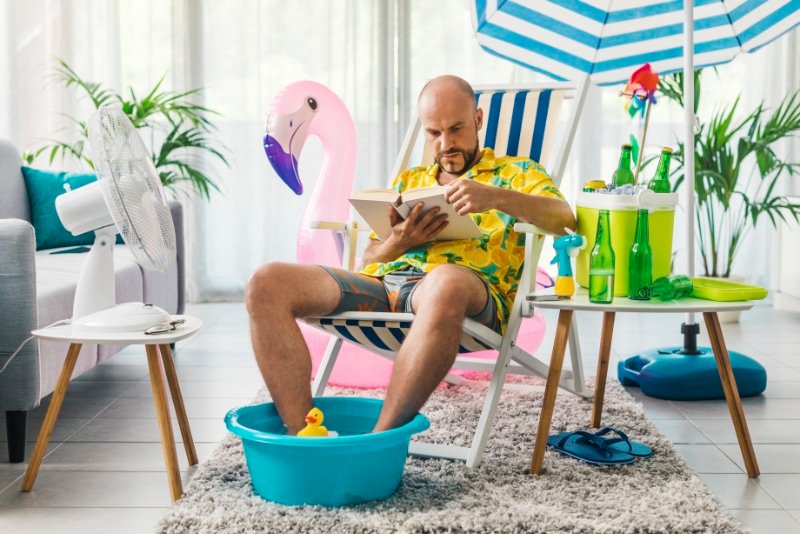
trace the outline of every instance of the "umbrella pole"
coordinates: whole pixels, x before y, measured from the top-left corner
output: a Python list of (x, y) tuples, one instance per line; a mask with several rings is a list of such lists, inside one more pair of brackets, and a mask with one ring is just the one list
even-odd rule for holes
[(639, 148), (634, 177), (634, 185), (638, 184), (638, 178), (643, 157), (644, 148), (649, 121), (652, 104), (648, 99), (645, 103), (646, 107), (644, 123), (639, 143)]
[[(684, 1), (684, 64), (683, 75), (685, 143), (684, 156), (684, 193), (686, 197), (687, 259), (687, 273), (689, 277), (694, 277), (695, 223), (695, 138), (694, 125), (695, 121), (694, 106), (694, 53), (693, 34), (694, 26), (693, 1)], [(698, 354), (696, 338), (699, 333), (699, 326), (695, 321), (695, 313), (687, 313), (685, 322), (682, 326), (681, 331), (684, 336), (684, 345), (683, 352), (689, 354)]]

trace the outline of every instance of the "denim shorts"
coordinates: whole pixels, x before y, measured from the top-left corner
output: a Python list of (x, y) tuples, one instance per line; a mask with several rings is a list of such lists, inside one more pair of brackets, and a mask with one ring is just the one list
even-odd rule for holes
[[(331, 315), (351, 311), (367, 311), (412, 313), (412, 295), (425, 273), (413, 267), (391, 272), (380, 278), (352, 272), (344, 269), (320, 266), (336, 280), (341, 290), (340, 302)], [(469, 317), (499, 333), (500, 327), (496, 305), (490, 293), (488, 283), (479, 277), (486, 289), (487, 301), (480, 313)]]

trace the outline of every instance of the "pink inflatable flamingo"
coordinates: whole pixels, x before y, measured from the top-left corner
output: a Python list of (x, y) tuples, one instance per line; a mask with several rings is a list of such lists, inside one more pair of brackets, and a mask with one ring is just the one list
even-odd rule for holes
[[(324, 85), (310, 81), (301, 81), (289, 85), (278, 93), (268, 108), (264, 141), (264, 148), (269, 160), (279, 177), (298, 195), (303, 194), (303, 185), (299, 175), (297, 162), (306, 140), (313, 135), (319, 136), (323, 149), (323, 159), (319, 175), (303, 217), (297, 240), (297, 262), (341, 266), (342, 243), (332, 231), (310, 229), (312, 221), (348, 221), (350, 216), (348, 199), (352, 191), (355, 173), (356, 135), (354, 123), (347, 108), (340, 98)], [(329, 381), (333, 384), (362, 387), (379, 387), (387, 384), (392, 368), (392, 363), (350, 343), (344, 343)], [(315, 373), (330, 337), (327, 334), (300, 323), (301, 328), (310, 350)]]
[[(289, 85), (278, 93), (268, 108), (264, 141), (264, 150), (277, 175), (298, 195), (303, 194), (303, 185), (299, 175), (297, 162), (306, 140), (313, 135), (318, 136), (323, 146), (323, 160), (320, 173), (303, 217), (297, 240), (297, 262), (341, 266), (342, 243), (332, 231), (311, 229), (310, 224), (314, 221), (349, 221), (349, 197), (353, 186), (355, 171), (356, 141), (355, 127), (351, 115), (342, 100), (327, 87), (313, 81), (300, 81)], [(388, 384), (392, 363), (350, 343), (344, 343), (329, 380), (331, 384), (361, 387), (380, 387)], [(538, 315), (524, 321), (518, 339), (518, 344), (531, 353), (537, 349), (544, 334), (544, 322)], [(314, 372), (318, 366), (329, 338), (327, 334), (300, 323), (312, 356)], [(537, 275), (537, 282), (553, 281), (541, 270)], [(495, 351), (485, 351), (487, 356), (495, 355)]]
[(347, 221), (349, 217), (349, 206), (348, 199), (352, 190), (355, 172), (356, 136), (354, 123), (346, 107), (339, 97), (323, 85), (308, 80), (291, 84), (278, 93), (268, 109), (264, 149), (274, 169), (281, 179), (298, 195), (303, 194), (303, 185), (300, 179), (297, 162), (306, 140), (313, 135), (318, 136), (323, 146), (323, 159), (320, 173), (302, 220), (297, 242), (297, 262), (341, 266), (340, 255), (342, 251), (334, 233), (327, 230), (313, 230), (309, 225), (314, 221)]

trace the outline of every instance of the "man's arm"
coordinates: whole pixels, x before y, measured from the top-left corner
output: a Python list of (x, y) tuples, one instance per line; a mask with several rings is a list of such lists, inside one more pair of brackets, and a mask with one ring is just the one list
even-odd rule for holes
[(410, 249), (422, 244), (433, 240), (448, 224), (447, 215), (439, 213), (440, 209), (435, 207), (423, 214), (424, 203), (420, 202), (414, 206), (406, 219), (402, 219), (394, 208), (390, 207), (388, 215), (392, 228), (392, 233), (384, 240), (372, 240), (365, 250), (362, 259), (362, 265), (368, 265), (374, 263), (383, 263), (393, 261)]
[(547, 231), (557, 235), (563, 235), (565, 226), (571, 230), (576, 230), (576, 221), (571, 209), (567, 203), (560, 199), (527, 194), (469, 180), (454, 180), (449, 186), (446, 196), (447, 201), (452, 204), (459, 214), (474, 213), (495, 209), (513, 216), (521, 221), (533, 224)]

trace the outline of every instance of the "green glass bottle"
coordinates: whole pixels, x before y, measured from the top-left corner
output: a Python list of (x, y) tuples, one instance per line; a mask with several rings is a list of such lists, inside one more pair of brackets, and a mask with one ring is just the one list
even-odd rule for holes
[(614, 252), (611, 245), (609, 210), (600, 210), (599, 215), (595, 243), (590, 255), (589, 282), (589, 301), (595, 303), (612, 303), (614, 290), (614, 275), (615, 261)]
[(628, 298), (638, 300), (650, 300), (650, 287), (652, 283), (652, 250), (649, 243), (649, 217), (647, 209), (638, 209), (634, 241), (629, 254), (628, 273)]
[(655, 176), (648, 185), (648, 188), (658, 193), (667, 193), (671, 192), (671, 188), (669, 180), (669, 171), (670, 161), (672, 153), (672, 149), (668, 147), (664, 147), (662, 150)]
[(671, 275), (666, 277), (662, 277), (654, 281), (650, 288), (651, 295), (665, 301), (687, 297), (690, 295), (693, 289), (692, 279), (684, 275)]
[(612, 177), (612, 184), (617, 187), (634, 183), (634, 175), (631, 169), (631, 154), (632, 148), (630, 144), (623, 144), (621, 148), (621, 152), (618, 166)]

